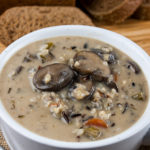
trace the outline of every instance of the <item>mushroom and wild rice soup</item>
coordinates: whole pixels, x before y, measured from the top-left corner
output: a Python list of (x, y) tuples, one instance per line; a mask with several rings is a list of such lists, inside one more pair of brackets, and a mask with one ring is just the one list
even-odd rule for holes
[(146, 107), (148, 99), (148, 89), (147, 82), (141, 69), (133, 60), (126, 55), (115, 48), (105, 43), (92, 39), (80, 37), (58, 37), (35, 42), (23, 48), (19, 51), (8, 61), (0, 75), (0, 97), (7, 110), (14, 119), (26, 128), (42, 136), (58, 140), (78, 142), (98, 140), (113, 136), (125, 130), (133, 125), (142, 115)]

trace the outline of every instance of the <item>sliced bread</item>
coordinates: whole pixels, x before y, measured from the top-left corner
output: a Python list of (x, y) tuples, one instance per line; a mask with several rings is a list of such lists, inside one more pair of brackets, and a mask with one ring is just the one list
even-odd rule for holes
[(144, 0), (142, 4), (137, 10), (134, 15), (134, 17), (142, 20), (150, 20), (150, 0)]
[(116, 23), (120, 23), (124, 21), (127, 18), (132, 15), (135, 11), (140, 5), (142, 2), (142, 0), (79, 0), (80, 5), (86, 10), (89, 14), (90, 15), (97, 20), (99, 20), (105, 23), (110, 23), (108, 24)]
[(9, 9), (0, 16), (0, 41), (6, 46), (20, 37), (30, 32), (41, 28), (58, 25), (75, 24), (89, 25), (93, 25), (93, 24), (90, 18), (85, 15), (80, 9), (73, 7), (47, 7), (33, 6), (30, 6), (26, 7), (16, 7)]
[(39, 6), (75, 6), (76, 0), (0, 0), (0, 13), (4, 12), (7, 9), (11, 7), (22, 6), (38, 5)]

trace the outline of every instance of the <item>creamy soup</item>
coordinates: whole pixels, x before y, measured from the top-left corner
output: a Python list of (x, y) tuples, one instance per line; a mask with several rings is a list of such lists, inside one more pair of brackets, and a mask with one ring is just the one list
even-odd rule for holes
[(139, 66), (129, 57), (115, 48), (107, 44), (97, 40), (79, 37), (58, 37), (35, 42), (21, 49), (7, 62), (0, 76), (0, 97), (7, 110), (14, 119), (26, 128), (39, 135), (54, 139), (65, 141), (81, 142), (86, 141), (98, 140), (113, 136), (131, 127), (142, 115), (146, 107), (148, 99), (148, 89), (147, 82), (143, 73)]

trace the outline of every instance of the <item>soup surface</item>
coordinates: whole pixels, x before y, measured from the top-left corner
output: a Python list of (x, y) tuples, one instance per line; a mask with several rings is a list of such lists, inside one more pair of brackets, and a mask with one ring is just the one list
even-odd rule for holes
[(33, 43), (23, 48), (18, 52), (7, 62), (0, 76), (0, 97), (7, 110), (14, 119), (26, 128), (40, 135), (50, 138), (65, 141), (77, 141), (81, 142), (101, 139), (116, 135), (117, 134), (132, 126), (141, 116), (146, 108), (148, 96), (148, 90), (147, 82), (142, 71), (134, 61), (126, 55), (115, 48), (105, 43), (92, 39), (77, 37), (56, 37), (58, 38), (47, 39)]

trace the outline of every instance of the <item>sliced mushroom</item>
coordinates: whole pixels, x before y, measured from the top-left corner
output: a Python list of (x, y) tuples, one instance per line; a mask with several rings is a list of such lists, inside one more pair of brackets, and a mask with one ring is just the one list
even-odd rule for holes
[(96, 54), (92, 52), (88, 51), (80, 51), (82, 52), (78, 52), (75, 56), (74, 59), (74, 63), (73, 68), (82, 75), (86, 75), (91, 74), (95, 71), (99, 70), (101, 73), (100, 75), (104, 77), (107, 77), (110, 73), (110, 69), (108, 65), (104, 63), (104, 61)]
[(72, 85), (69, 90), (68, 93), (68, 97), (74, 100), (87, 100), (91, 98), (92, 97), (95, 90), (95, 89), (91, 80), (92, 79), (86, 79), (83, 77), (79, 77), (79, 80), (73, 84)]
[(134, 71), (136, 73), (134, 74), (139, 74), (141, 70), (140, 69), (138, 65), (134, 62), (128, 61), (128, 65), (129, 63), (128, 68)]
[(116, 83), (114, 82), (116, 81), (109, 81), (109, 77), (104, 77), (101, 71), (102, 70), (98, 70), (94, 71), (92, 75), (92, 79), (97, 80), (95, 81), (103, 82), (108, 88), (113, 89), (113, 88), (118, 92), (119, 91)]
[(59, 63), (55, 63), (55, 64), (48, 65), (44, 67), (41, 67), (35, 74), (33, 78), (33, 83), (37, 89), (41, 90), (50, 91), (57, 91), (61, 90), (61, 89), (69, 84), (72, 80), (74, 76), (74, 74), (70, 67), (64, 64)]
[(108, 77), (109, 76), (104, 76), (102, 71), (98, 69), (99, 70), (97, 70), (92, 73), (92, 78), (97, 81), (101, 82), (102, 81), (107, 81)]
[(110, 81), (112, 82), (107, 81), (110, 79), (106, 77), (103, 77), (101, 72), (102, 71), (98, 70), (94, 72), (93, 71), (92, 78), (95, 80), (101, 82), (102, 81), (108, 88), (113, 89), (113, 88), (118, 92), (119, 91), (117, 86), (115, 82), (116, 81)]
[(96, 54), (102, 59), (103, 59), (104, 50), (103, 52), (101, 49), (91, 48), (91, 51)]
[(107, 52), (100, 49), (98, 49), (92, 48), (91, 51), (96, 54), (103, 60), (107, 61), (109, 65), (110, 64), (116, 64), (117, 61), (117, 57), (115, 52), (111, 51)]

